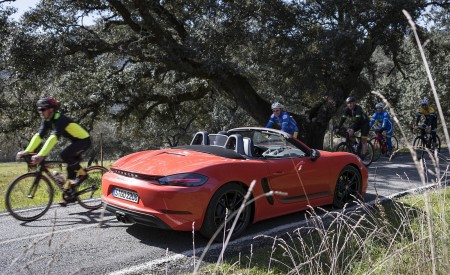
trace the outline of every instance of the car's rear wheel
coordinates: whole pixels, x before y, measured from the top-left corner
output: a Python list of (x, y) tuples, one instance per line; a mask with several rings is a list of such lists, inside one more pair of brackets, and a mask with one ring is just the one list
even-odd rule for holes
[(336, 207), (341, 208), (347, 203), (351, 203), (358, 199), (362, 199), (360, 194), (362, 185), (362, 178), (357, 168), (349, 165), (345, 167), (340, 173), (336, 183), (333, 205)]
[[(244, 199), (246, 193), (244, 189), (237, 184), (231, 183), (233, 184), (228, 184), (220, 188), (213, 196), (208, 206), (200, 233), (205, 237), (209, 239), (214, 237), (216, 241), (221, 241), (226, 233), (228, 235), (236, 217), (236, 214), (242, 203), (246, 203)], [(250, 222), (251, 214), (251, 205), (247, 205), (239, 216), (235, 227), (233, 230), (231, 240), (242, 234)]]

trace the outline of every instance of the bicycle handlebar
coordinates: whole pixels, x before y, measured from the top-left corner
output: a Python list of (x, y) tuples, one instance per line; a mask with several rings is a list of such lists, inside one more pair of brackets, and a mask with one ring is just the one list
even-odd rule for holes
[(23, 155), (19, 157), (19, 161), (21, 159), (23, 159), (26, 163), (31, 164), (32, 160), (32, 156), (36, 155), (36, 153), (30, 153)]
[[(37, 153), (29, 153), (25, 155), (23, 155), (19, 158), (22, 159), (29, 165), (33, 164), (32, 163), (32, 157), (35, 155), (37, 155)], [(43, 161), (41, 161), (38, 165), (48, 164), (55, 163), (65, 163), (61, 160), (46, 160), (46, 157), (44, 157)]]
[(420, 136), (421, 135), (425, 134), (426, 133), (431, 133), (431, 126), (425, 126), (427, 127), (419, 126), (414, 126), (413, 128), (412, 126), (412, 131), (416, 133), (416, 134)]

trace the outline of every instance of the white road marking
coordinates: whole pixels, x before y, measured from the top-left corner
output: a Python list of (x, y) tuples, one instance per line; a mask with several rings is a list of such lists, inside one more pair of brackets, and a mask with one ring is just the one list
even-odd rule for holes
[(109, 221), (115, 219), (115, 217), (112, 218), (103, 220), (98, 223), (91, 224), (83, 226), (66, 229), (61, 230), (57, 230), (45, 233), (38, 234), (25, 236), (23, 237), (11, 239), (3, 241), (0, 242), (0, 245), (13, 242), (25, 240), (29, 239), (33, 239), (58, 234), (60, 233), (71, 232), (88, 228), (93, 227), (101, 227), (101, 224), (107, 221)]

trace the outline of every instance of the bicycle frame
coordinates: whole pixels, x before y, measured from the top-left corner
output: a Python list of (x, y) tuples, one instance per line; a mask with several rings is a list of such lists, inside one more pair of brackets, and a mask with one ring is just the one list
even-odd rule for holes
[(376, 142), (377, 140), (381, 146), (381, 150), (382, 154), (385, 154), (387, 149), (387, 145), (386, 140), (382, 133), (381, 132), (377, 132), (375, 138)]
[[(57, 179), (54, 176), (49, 170), (48, 168), (48, 164), (53, 163), (63, 163), (60, 161), (45, 161), (45, 160), (38, 164), (39, 169), (36, 172), (36, 176), (32, 186), (30, 188), (35, 190), (29, 190), (33, 192), (33, 193), (32, 197), (29, 193), (29, 198), (33, 198), (40, 180), (40, 179), (44, 173), (50, 179), (53, 184), (57, 186), (60, 191), (65, 192), (64, 185), (66, 183), (59, 184)], [(89, 187), (78, 191), (72, 194), (73, 197), (76, 197), (80, 195), (84, 194), (88, 192), (97, 190), (98, 189), (93, 189), (93, 187)]]
[[(361, 148), (361, 142), (357, 141), (359, 140), (359, 137), (355, 136), (353, 136), (354, 140), (353, 141), (348, 132), (345, 132), (345, 138), (345, 142), (350, 149), (353, 154), (359, 155)], [(341, 137), (344, 137), (344, 135), (341, 133), (337, 134)]]
[(419, 136), (422, 141), (423, 144), (425, 144), (425, 146), (427, 149), (431, 149), (432, 140), (431, 131), (429, 132), (427, 132), (427, 130), (423, 128), (419, 128), (420, 132), (420, 134)]
[[(108, 172), (108, 169), (102, 166), (88, 166), (85, 170), (88, 175), (68, 190), (64, 189), (65, 182), (63, 182), (50, 172), (49, 168), (51, 163), (62, 164), (62, 161), (44, 161), (38, 164), (35, 171), (26, 173), (13, 180), (8, 187), (5, 194), (6, 210), (15, 218), (22, 221), (33, 221), (44, 215), (48, 210), (52, 204), (55, 194), (54, 190), (60, 190), (64, 201), (71, 203), (76, 201), (84, 208), (91, 210), (100, 209), (102, 204), (98, 190), (101, 190), (101, 178), (104, 173)], [(31, 154), (23, 157), (27, 164), (31, 164)], [(27, 211), (21, 211), (27, 207), (33, 210)], [(26, 198), (26, 200), (21, 199)]]
[[(373, 159), (373, 145), (369, 142), (371, 141), (367, 141), (367, 151), (365, 155), (361, 156), (362, 145), (361, 142), (361, 137), (354, 135), (352, 138), (346, 130), (344, 135), (344, 129), (341, 129), (337, 135), (341, 137), (345, 137), (345, 141), (338, 144), (336, 147), (335, 151), (344, 151), (352, 153), (360, 157), (364, 165), (368, 166), (372, 163)], [(353, 141), (353, 137), (355, 138)]]
[(420, 131), (413, 141), (413, 147), (416, 149), (417, 157), (419, 160), (424, 157), (425, 152), (428, 151), (434, 152), (435, 150), (440, 153), (440, 147), (441, 145), (439, 136), (436, 133), (436, 141), (435, 139), (436, 144), (433, 143), (433, 140), (431, 132), (431, 127), (429, 128), (425, 128), (421, 127), (416, 129), (416, 131)]
[[(64, 190), (63, 185), (64, 183), (60, 185), (57, 180), (54, 176), (48, 169), (48, 164), (51, 163), (63, 163), (60, 161), (47, 161), (43, 160), (42, 162), (37, 165), (38, 169), (35, 173), (35, 178), (33, 183), (30, 188), (30, 190), (28, 194), (28, 198), (33, 198), (37, 189), (40, 180), (43, 174), (45, 174), (51, 181), (54, 185), (58, 186), (58, 188), (62, 191)], [(30, 166), (31, 162), (31, 157), (28, 156), (24, 158), (28, 165)]]

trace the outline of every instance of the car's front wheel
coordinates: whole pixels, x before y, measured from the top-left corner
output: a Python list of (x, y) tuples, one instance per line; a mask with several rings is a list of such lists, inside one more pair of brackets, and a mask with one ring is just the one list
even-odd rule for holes
[(338, 208), (342, 208), (347, 203), (351, 203), (357, 199), (361, 198), (360, 194), (362, 185), (362, 179), (361, 175), (358, 170), (358, 169), (352, 166), (348, 165), (348, 166), (344, 167), (340, 173), (337, 179), (336, 184), (333, 205)]
[[(208, 206), (200, 233), (205, 237), (209, 239), (214, 237), (216, 241), (221, 241), (226, 233), (228, 235), (236, 217), (237, 212), (242, 204), (248, 202), (244, 202), (246, 192), (240, 185), (233, 183), (232, 184), (228, 184), (220, 188), (213, 196)], [(251, 205), (247, 205), (243, 210), (239, 216), (236, 225), (233, 230), (231, 240), (242, 234), (250, 222), (251, 216)]]

